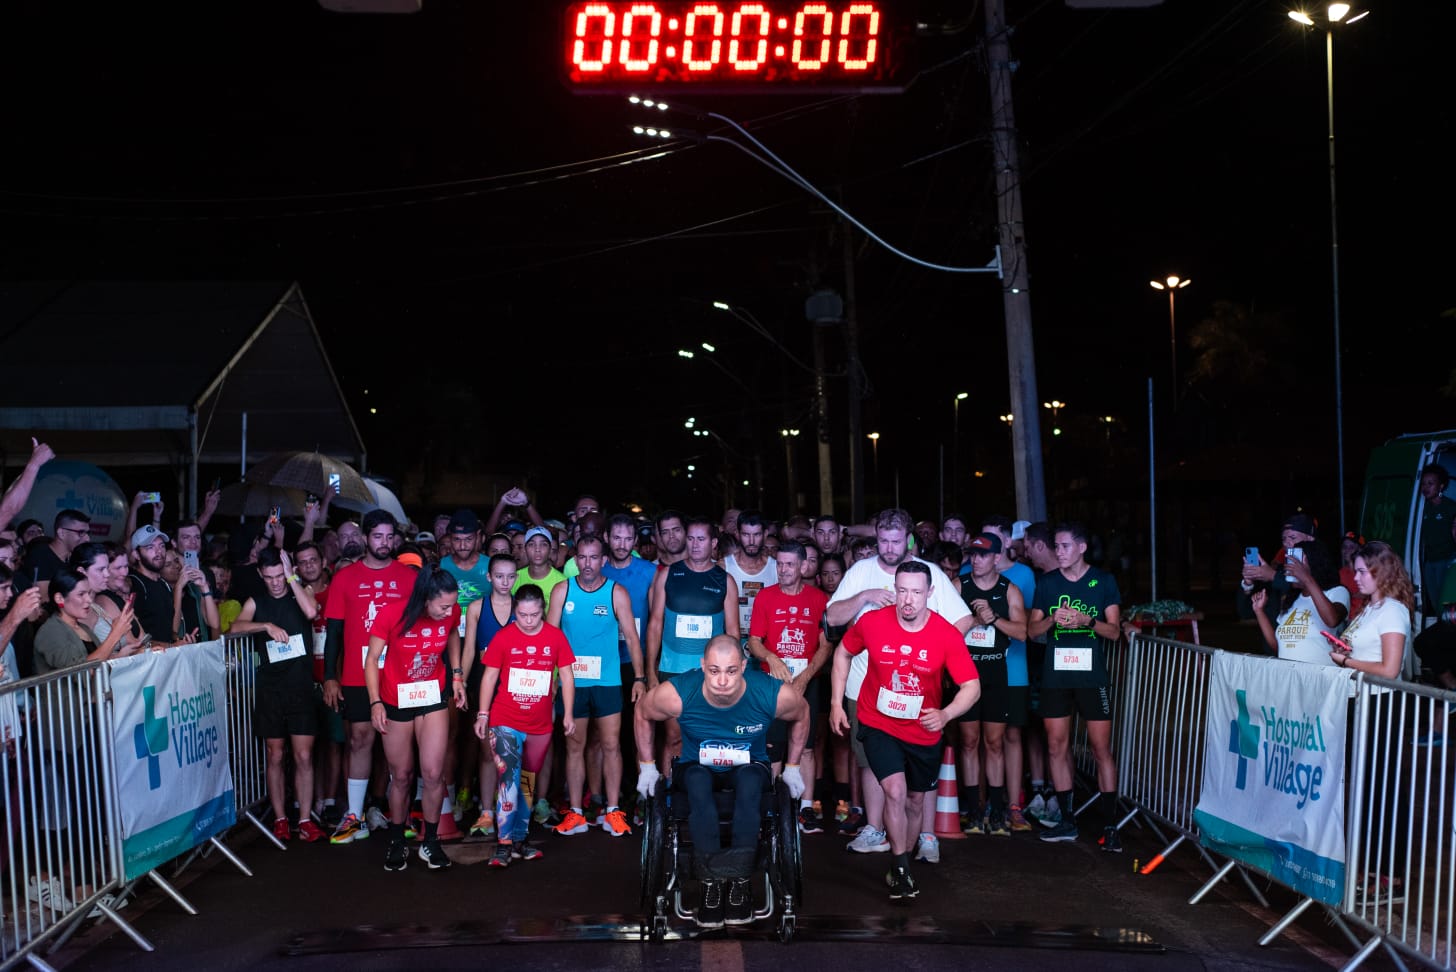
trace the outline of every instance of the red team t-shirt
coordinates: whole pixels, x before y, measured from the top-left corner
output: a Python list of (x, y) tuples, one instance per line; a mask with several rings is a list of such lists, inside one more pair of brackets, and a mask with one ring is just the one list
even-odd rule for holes
[(943, 670), (958, 684), (978, 677), (977, 669), (968, 652), (959, 630), (935, 613), (930, 613), (922, 630), (909, 632), (900, 625), (895, 604), (866, 613), (846, 633), (840, 645), (852, 656), (868, 650), (868, 668), (855, 711), (861, 724), (878, 729), (909, 743), (926, 746), (939, 744), (942, 735), (925, 730), (918, 721), (922, 711), (941, 707)]
[[(805, 670), (817, 647), (828, 597), (822, 590), (805, 585), (797, 595), (788, 595), (776, 584), (760, 591), (754, 602), (749, 635), (761, 639), (767, 649), (785, 661), (794, 677)], [(765, 664), (763, 668), (766, 673), (769, 667)]]
[(485, 652), (484, 665), (499, 669), (498, 687), (489, 711), (489, 724), (513, 729), (529, 734), (546, 734), (552, 731), (553, 703), (553, 672), (559, 668), (570, 668), (575, 659), (564, 633), (558, 628), (546, 622), (535, 635), (527, 635), (513, 621), (494, 636)]
[(327, 620), (342, 620), (344, 624), (344, 640), (340, 682), (342, 686), (364, 687), (363, 662), (368, 649), (370, 627), (379, 611), (390, 602), (407, 600), (415, 582), (417, 572), (404, 565), (393, 561), (383, 568), (371, 569), (362, 562), (351, 564), (337, 573), (330, 585), (325, 614)]
[(326, 586), (323, 590), (314, 594), (318, 610), (317, 614), (311, 625), (313, 668), (315, 682), (321, 684), (325, 681), (325, 637), (327, 621), (327, 599), (330, 588)]
[(386, 645), (380, 676), (380, 699), (389, 705), (405, 709), (447, 700), (444, 692), (447, 663), (443, 656), (450, 634), (458, 623), (459, 606), (453, 604), (448, 618), (436, 621), (424, 613), (409, 630), (400, 631), (406, 601), (388, 603), (378, 611), (370, 630), (370, 636), (384, 638)]

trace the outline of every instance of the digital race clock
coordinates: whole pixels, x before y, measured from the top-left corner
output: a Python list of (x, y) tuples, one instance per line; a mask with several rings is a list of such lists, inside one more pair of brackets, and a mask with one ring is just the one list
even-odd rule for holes
[(905, 13), (909, 4), (886, 0), (857, 0), (746, 2), (704, 2), (700, 0), (595, 0), (570, 4), (564, 13), (565, 69), (569, 87), (579, 92), (669, 91), (790, 91), (807, 87), (819, 91), (894, 92), (907, 84), (906, 53), (915, 25)]

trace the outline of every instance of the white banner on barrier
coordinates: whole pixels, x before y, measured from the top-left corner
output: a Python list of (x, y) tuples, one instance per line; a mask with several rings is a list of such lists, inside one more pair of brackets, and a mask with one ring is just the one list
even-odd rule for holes
[(1345, 759), (1349, 674), (1338, 669), (1279, 659), (1251, 657), (1219, 651), (1214, 654), (1210, 677), (1206, 747), (1201, 796), (1194, 814), (1203, 846), (1262, 870), (1308, 897), (1335, 905), (1342, 899), (1345, 880)]
[(158, 653), (146, 652), (109, 663), (113, 698), (113, 734), (124, 851), (126, 880), (135, 878), (227, 829), (235, 822), (234, 788), (229, 765), (227, 727), (227, 692), (222, 643), (218, 641)]

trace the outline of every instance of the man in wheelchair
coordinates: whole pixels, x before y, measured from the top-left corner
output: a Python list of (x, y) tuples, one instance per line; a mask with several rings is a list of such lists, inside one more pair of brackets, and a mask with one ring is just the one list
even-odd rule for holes
[[(649, 801), (661, 776), (653, 760), (654, 723), (677, 719), (682, 731), (682, 752), (672, 765), (675, 788), (686, 794), (695, 872), (702, 877), (702, 900), (694, 918), (701, 928), (719, 928), (726, 924), (746, 924), (754, 920), (750, 881), (762, 823), (761, 800), (771, 786), (771, 771), (765, 741), (774, 718), (789, 723), (789, 736), (782, 778), (794, 801), (802, 795), (805, 784), (798, 766), (809, 729), (809, 709), (802, 696), (790, 686), (750, 666), (736, 639), (722, 634), (712, 639), (704, 650), (700, 672), (687, 672), (659, 683), (636, 704), (634, 724), (638, 754), (648, 758), (639, 765), (638, 792)], [(730, 848), (722, 848), (718, 810), (713, 794), (726, 788), (734, 791)]]

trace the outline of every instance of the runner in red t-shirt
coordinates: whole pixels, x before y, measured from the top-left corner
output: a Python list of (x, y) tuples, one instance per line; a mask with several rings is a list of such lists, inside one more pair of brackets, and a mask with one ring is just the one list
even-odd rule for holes
[[(417, 855), (432, 870), (451, 866), (440, 844), (437, 831), (445, 790), (443, 772), (449, 733), (448, 703), (462, 709), (466, 703), (460, 663), (458, 583), (452, 575), (432, 565), (421, 569), (406, 601), (388, 604), (378, 612), (369, 630), (369, 647), (363, 670), (373, 727), (381, 736), (389, 771), (390, 842), (385, 857), (385, 870), (404, 870), (409, 860), (403, 832), (413, 792), (416, 744), (418, 745), (425, 835)], [(451, 692), (446, 694), (445, 652), (452, 672)]]
[(318, 612), (313, 620), (310, 642), (318, 712), (318, 731), (315, 739), (313, 762), (315, 767), (313, 805), (314, 814), (325, 827), (332, 830), (342, 817), (335, 802), (342, 771), (342, 747), (345, 740), (344, 725), (340, 712), (322, 703), (322, 687), (325, 680), (326, 612), (329, 579), (324, 570), (323, 556), (318, 544), (309, 541), (299, 544), (293, 555), (294, 568), (305, 587), (317, 602)]
[[(810, 711), (809, 734), (801, 761), (801, 773), (810, 789), (802, 795), (798, 821), (801, 832), (808, 834), (822, 833), (822, 824), (814, 810), (812, 788), (816, 779), (814, 727), (822, 707), (820, 684), (813, 679), (830, 657), (830, 645), (822, 627), (828, 595), (805, 582), (802, 571), (806, 548), (795, 540), (782, 541), (774, 559), (779, 583), (760, 591), (753, 604), (747, 648), (751, 656), (762, 661), (764, 672), (786, 683), (806, 699)], [(782, 763), (787, 742), (787, 726), (777, 720), (769, 729), (767, 745), (772, 763)]]
[(397, 526), (394, 517), (385, 510), (372, 510), (363, 519), (366, 549), (363, 559), (336, 572), (324, 610), (327, 621), (323, 702), (341, 712), (348, 727), (347, 798), (348, 810), (331, 837), (331, 843), (340, 844), (367, 837), (368, 827), (364, 820), (364, 803), (368, 792), (375, 736), (363, 671), (363, 662), (369, 646), (368, 627), (380, 609), (390, 602), (406, 600), (416, 580), (415, 571), (394, 560), (392, 549)]
[(545, 598), (539, 586), (528, 582), (516, 591), (515, 619), (495, 635), (484, 653), (484, 669), (480, 689), (480, 710), (475, 723), (476, 736), (488, 741), (495, 755), (498, 779), (496, 817), (498, 847), (488, 863), (491, 867), (507, 867), (512, 859), (535, 860), (544, 852), (526, 841), (531, 815), (533, 782), (551, 746), (553, 701), (552, 672), (558, 673), (564, 713), (562, 724), (566, 736), (575, 734), (574, 704), (575, 686), (572, 668), (575, 658), (562, 630), (545, 622)]
[[(975, 704), (980, 694), (979, 678), (959, 630), (930, 610), (931, 568), (918, 561), (906, 561), (895, 570), (895, 605), (868, 612), (848, 630), (834, 656), (830, 726), (839, 735), (850, 726), (842, 702), (852, 656), (868, 650), (868, 671), (858, 699), (859, 740), (863, 744), (870, 767), (886, 794), (885, 819), (893, 860), (888, 879), (892, 902), (914, 897), (919, 893), (907, 868), (919, 829), (925, 793), (936, 788), (942, 729)], [(941, 684), (947, 672), (959, 688), (954, 698), (942, 708)]]

